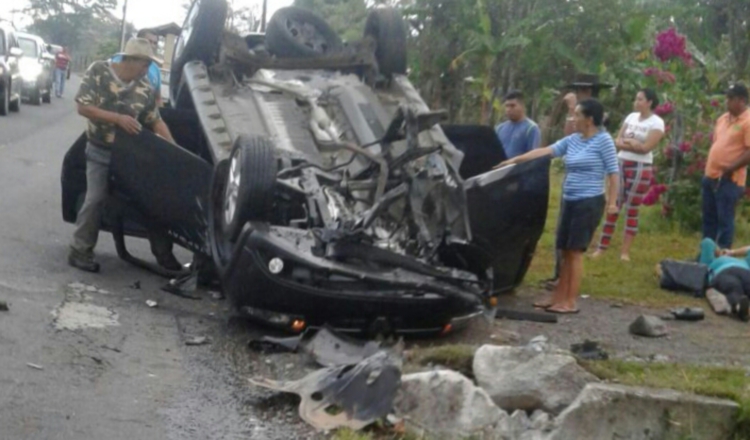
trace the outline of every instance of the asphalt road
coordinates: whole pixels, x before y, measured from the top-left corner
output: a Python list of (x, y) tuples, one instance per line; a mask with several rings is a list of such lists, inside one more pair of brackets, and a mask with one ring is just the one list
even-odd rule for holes
[[(74, 77), (64, 97), (39, 107), (24, 104), (19, 112), (0, 119), (0, 301), (8, 301), (11, 310), (0, 313), (0, 439), (232, 439), (236, 438), (277, 439), (312, 437), (310, 430), (296, 416), (295, 400), (251, 388), (245, 378), (254, 375), (282, 377), (294, 369), (294, 359), (275, 356), (263, 358), (247, 349), (247, 340), (266, 332), (234, 316), (225, 301), (214, 299), (209, 292), (201, 292), (203, 301), (184, 300), (159, 290), (165, 281), (118, 260), (111, 236), (102, 233), (97, 251), (103, 269), (101, 274), (88, 274), (69, 267), (65, 261), (73, 226), (63, 223), (60, 208), (60, 173), (63, 155), (84, 128), (84, 120), (76, 114), (72, 98), (79, 81)], [(208, 336), (210, 345), (186, 346), (184, 341), (193, 336)], [(140, 256), (149, 257), (146, 242), (133, 241), (132, 247)], [(157, 308), (147, 307), (146, 300), (158, 301)], [(185, 262), (190, 258), (184, 251), (177, 256)]]

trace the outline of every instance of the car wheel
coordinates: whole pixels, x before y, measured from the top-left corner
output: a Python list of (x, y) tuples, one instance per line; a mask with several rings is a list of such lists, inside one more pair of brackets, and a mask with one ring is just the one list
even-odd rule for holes
[(405, 74), (407, 70), (407, 54), (406, 43), (407, 35), (405, 22), (399, 10), (392, 8), (379, 8), (371, 11), (368, 15), (365, 25), (365, 36), (370, 36), (375, 40), (376, 44), (375, 58), (378, 63), (380, 73), (386, 76), (390, 76), (394, 74)]
[[(170, 78), (170, 84), (177, 85), (180, 81), (184, 65), (190, 61), (199, 60), (209, 65), (214, 58), (221, 41), (228, 12), (228, 5), (226, 0), (195, 0), (192, 4), (174, 48)], [(175, 90), (172, 90), (173, 96)]]
[(269, 220), (273, 201), (277, 170), (277, 166), (272, 142), (265, 138), (240, 136), (236, 141), (229, 159), (229, 170), (226, 177), (226, 187), (223, 195), (222, 220), (223, 229), (231, 241), (235, 241), (244, 227), (245, 223), (252, 220), (259, 221)]
[(10, 111), (15, 112), (20, 112), (21, 102), (21, 95), (19, 94), (17, 98), (9, 103), (9, 107)]
[(223, 277), (230, 260), (232, 254), (233, 246), (225, 232), (223, 225), (223, 202), (227, 184), (230, 160), (224, 160), (216, 164), (214, 168), (209, 194), (208, 237), (213, 260), (220, 277)]
[(312, 12), (298, 7), (286, 7), (278, 10), (269, 21), (266, 33), (266, 47), (268, 52), (278, 57), (311, 57), (334, 52), (340, 49), (342, 45), (341, 40), (325, 20)]
[(7, 86), (2, 92), (2, 97), (0, 97), (0, 115), (4, 116), (8, 115), (9, 109), (9, 89)]
[(48, 104), (52, 103), (51, 102), (51, 92), (52, 86), (48, 86), (47, 90), (44, 94), (43, 93), (41, 98), (43, 103)]
[(30, 94), (30, 103), (33, 105), (37, 105), (37, 106), (41, 104), (41, 91), (39, 87), (36, 87)]

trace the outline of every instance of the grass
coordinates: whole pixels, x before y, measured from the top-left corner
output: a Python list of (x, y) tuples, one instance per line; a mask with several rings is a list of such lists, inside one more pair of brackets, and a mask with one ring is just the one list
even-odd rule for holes
[[(668, 220), (662, 217), (660, 204), (651, 207), (641, 206), (639, 234), (636, 238), (631, 253), (631, 262), (623, 262), (619, 260), (619, 251), (622, 239), (624, 216), (621, 216), (609, 250), (599, 259), (586, 258), (581, 292), (596, 298), (611, 300), (623, 303), (661, 308), (665, 307), (693, 305), (703, 305), (703, 301), (696, 300), (662, 290), (658, 287), (658, 279), (655, 273), (655, 266), (664, 258), (683, 259), (694, 258), (697, 254), (701, 235), (696, 232), (690, 233), (682, 231)], [(562, 173), (552, 171), (549, 207), (544, 233), (538, 244), (535, 256), (525, 280), (526, 286), (538, 286), (540, 281), (550, 278), (554, 271), (554, 247), (555, 233), (562, 183)], [(735, 246), (750, 243), (750, 225), (738, 218), (736, 223)]]
[(473, 357), (477, 347), (464, 344), (452, 344), (426, 348), (413, 349), (409, 358), (409, 363), (415, 366), (426, 367), (426, 366), (437, 365), (445, 367), (461, 373), (469, 378), (473, 378), (472, 367)]

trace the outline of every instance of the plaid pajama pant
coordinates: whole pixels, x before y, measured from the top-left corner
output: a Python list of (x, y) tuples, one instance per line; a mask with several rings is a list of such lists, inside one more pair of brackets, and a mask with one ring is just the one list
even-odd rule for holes
[(653, 169), (651, 164), (624, 160), (620, 160), (620, 189), (618, 199), (618, 213), (607, 215), (603, 229), (601, 239), (598, 248), (603, 250), (608, 248), (615, 230), (619, 214), (624, 208), (627, 216), (625, 224), (625, 234), (635, 236), (638, 230), (638, 223), (639, 209), (643, 198), (650, 188), (653, 176)]

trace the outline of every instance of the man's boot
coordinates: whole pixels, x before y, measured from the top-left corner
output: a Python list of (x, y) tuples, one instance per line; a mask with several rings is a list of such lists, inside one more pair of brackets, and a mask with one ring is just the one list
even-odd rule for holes
[(83, 255), (81, 253), (71, 249), (71, 250), (68, 256), (68, 264), (71, 266), (87, 272), (98, 273), (100, 269), (99, 263), (95, 262), (92, 256)]

